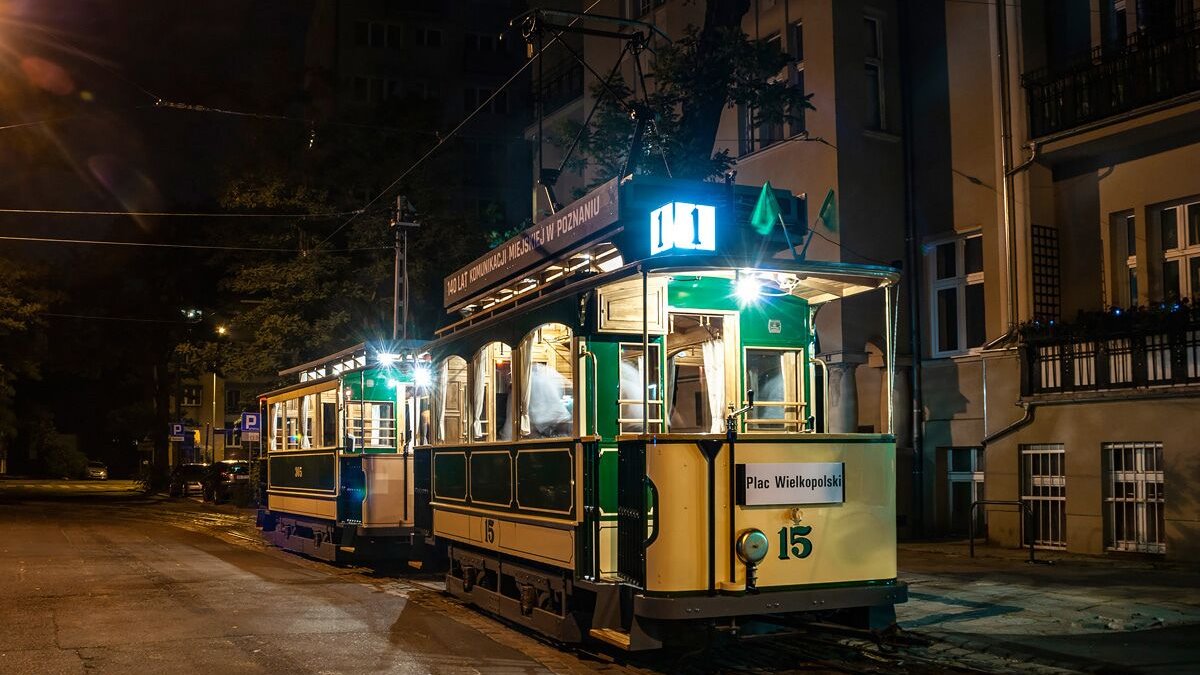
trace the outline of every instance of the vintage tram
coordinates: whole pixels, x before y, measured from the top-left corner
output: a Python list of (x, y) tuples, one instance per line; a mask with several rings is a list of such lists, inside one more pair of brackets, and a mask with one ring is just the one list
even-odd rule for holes
[(413, 378), (425, 370), (414, 369), (416, 343), (388, 344), (386, 350), (359, 345), (279, 373), (284, 377), (298, 377), (296, 384), (261, 395), (267, 470), (267, 494), (258, 522), (265, 539), (283, 548), (332, 561), (399, 559), (418, 557), (424, 538), (414, 538), (412, 427), (416, 422), (411, 408), (419, 382)]
[(883, 295), (883, 308), (880, 333), (890, 383), (894, 323), (889, 318), (899, 273), (891, 267), (804, 261), (799, 254), (804, 204), (785, 190), (641, 178), (607, 183), (446, 279), (444, 302), (456, 319), (425, 346), (429, 386), (416, 392), (415, 526), (448, 547), (447, 591), (463, 600), (566, 642), (593, 638), (629, 650), (657, 648), (677, 634), (702, 626), (731, 627), (748, 616), (822, 613), (874, 627), (889, 623), (908, 590), (896, 577), (895, 442), (891, 433), (824, 433), (822, 364), (815, 356), (814, 314), (818, 306), (870, 291)]

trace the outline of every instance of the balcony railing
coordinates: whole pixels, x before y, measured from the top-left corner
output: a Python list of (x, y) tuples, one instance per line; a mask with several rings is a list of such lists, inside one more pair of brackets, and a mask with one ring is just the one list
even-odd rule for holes
[(1021, 78), (1028, 97), (1031, 135), (1036, 138), (1200, 90), (1200, 10), (1177, 20), (1173, 29), (1165, 32), (1143, 32), (1130, 35), (1123, 45), (1106, 45), (1097, 47), (1076, 65), (1065, 70), (1040, 70), (1027, 73)]
[(1026, 339), (1022, 344), (1022, 364), (1024, 371), (1022, 394), (1028, 395), (1200, 384), (1200, 320), (1195, 318), (1171, 327), (1108, 332), (1092, 336), (1070, 335), (1039, 336)]

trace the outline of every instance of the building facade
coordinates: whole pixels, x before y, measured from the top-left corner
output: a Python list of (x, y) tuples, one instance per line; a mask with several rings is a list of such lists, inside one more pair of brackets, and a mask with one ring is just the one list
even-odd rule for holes
[[(814, 232), (809, 258), (899, 264), (909, 279), (901, 299), (899, 371), (895, 387), (901, 537), (966, 535), (974, 511), (979, 529), (998, 544), (1016, 546), (1031, 539), (1041, 547), (1096, 554), (1137, 554), (1199, 559), (1200, 502), (1189, 479), (1200, 474), (1200, 451), (1192, 441), (1200, 419), (1200, 327), (1187, 299), (1200, 293), (1200, 115), (1200, 26), (1191, 1), (1080, 0), (985, 3), (950, 0), (914, 1), (753, 0), (741, 26), (750, 37), (778, 44), (793, 60), (778, 76), (812, 94), (813, 107), (798, 124), (753, 125), (752, 111), (731, 107), (722, 120), (716, 146), (735, 157), (738, 183), (766, 182), (807, 196), (808, 223)], [(831, 431), (887, 429), (879, 307), (848, 302), (819, 316), (822, 355), (830, 364)], [(649, 22), (671, 36), (703, 21), (705, 4), (673, 0), (602, 0), (591, 12)], [(548, 115), (582, 121), (591, 107), (596, 75), (585, 68), (576, 97), (546, 107)], [(608, 72), (621, 46), (616, 40), (588, 35), (579, 39), (580, 51), (597, 72)], [(575, 59), (568, 53), (546, 51), (557, 74)], [(559, 184), (585, 185), (590, 177), (563, 175)], [(543, 164), (558, 166), (551, 148)]]
[(1024, 505), (981, 505), (976, 523), (997, 543), (1015, 546), (1030, 540), (1040, 547), (1092, 554), (1143, 554), (1197, 560), (1200, 512), (1192, 479), (1200, 473), (1200, 451), (1193, 442), (1200, 417), (1200, 322), (1190, 303), (1200, 286), (1200, 151), (1200, 20), (1189, 1), (1082, 0), (982, 5), (949, 1), (915, 6), (912, 40), (946, 46), (946, 50), (916, 50), (912, 97), (916, 108), (934, 113), (912, 119), (914, 145), (929, 151), (913, 170), (913, 197), (924, 259), (920, 313), (924, 337), (919, 379), (924, 407), (925, 495), (928, 533), (964, 533), (976, 499), (1019, 502)]

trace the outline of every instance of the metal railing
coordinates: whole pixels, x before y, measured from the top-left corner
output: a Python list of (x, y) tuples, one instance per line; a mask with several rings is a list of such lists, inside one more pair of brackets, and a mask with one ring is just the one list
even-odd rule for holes
[[(1032, 520), (1033, 514), (1032, 508), (1029, 503), (1023, 500), (976, 500), (971, 503), (969, 514), (969, 557), (974, 559), (975, 547), (975, 534), (976, 510), (979, 505), (1007, 505), (1021, 507), (1028, 519)], [(1039, 560), (1035, 559), (1034, 537), (1028, 536), (1027, 527), (1021, 528), (1023, 538), (1028, 539), (1029, 557), (1028, 563), (1051, 564), (1050, 560)]]
[(1134, 33), (1120, 43), (1097, 46), (1071, 67), (1052, 69), (1045, 68), (1025, 73), (1021, 78), (1027, 92), (1031, 137), (1040, 137), (1200, 90), (1200, 10), (1181, 17), (1168, 29)]
[(1116, 332), (1091, 336), (1041, 336), (1028, 339), (1021, 347), (1023, 372), (1022, 393), (1026, 395), (1119, 389), (1171, 385), (1200, 384), (1200, 322), (1191, 320), (1188, 324), (1166, 329)]

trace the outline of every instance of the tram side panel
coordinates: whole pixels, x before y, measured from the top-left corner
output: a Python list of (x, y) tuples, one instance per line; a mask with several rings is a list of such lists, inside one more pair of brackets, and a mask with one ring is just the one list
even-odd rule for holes
[(583, 454), (596, 452), (595, 444), (566, 439), (554, 441), (423, 448), (417, 452), (428, 455), (433, 535), (449, 547), (450, 570), (447, 576), (447, 591), (481, 608), (564, 641), (579, 641), (583, 634), (572, 607), (582, 497), (579, 488), (583, 480)]

